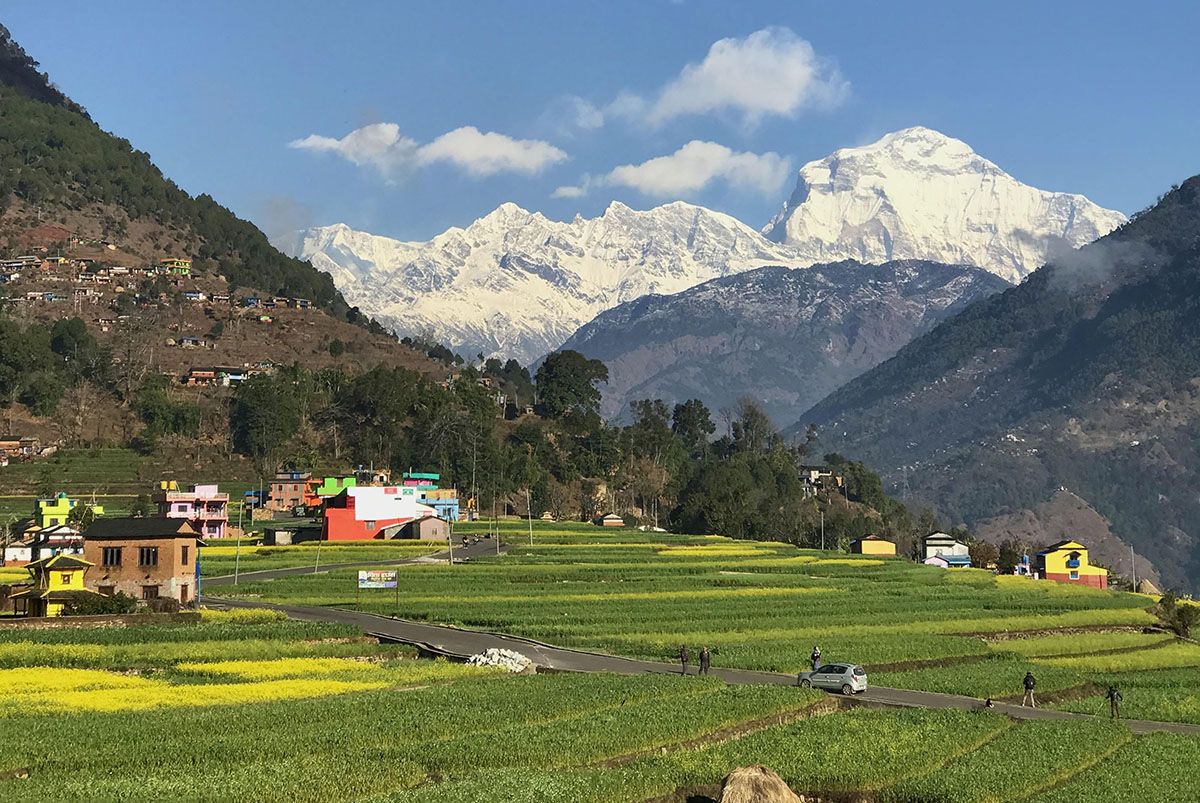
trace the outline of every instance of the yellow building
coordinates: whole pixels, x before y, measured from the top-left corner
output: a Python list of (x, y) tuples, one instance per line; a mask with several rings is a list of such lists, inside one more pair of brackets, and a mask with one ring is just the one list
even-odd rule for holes
[[(37, 500), (34, 518), (36, 527), (43, 529), (67, 524), (71, 511), (78, 505), (78, 500), (69, 499), (65, 493), (60, 493), (50, 498)], [(103, 506), (92, 506), (93, 513), (97, 516), (103, 515)]]
[(851, 542), (850, 548), (852, 553), (867, 555), (890, 556), (896, 556), (896, 543), (875, 535), (869, 535), (863, 538)]
[(1084, 585), (1106, 589), (1108, 584), (1108, 570), (1090, 565), (1087, 548), (1079, 542), (1068, 540), (1055, 543), (1036, 556), (1035, 569), (1042, 578), (1060, 582)]
[(15, 611), (18, 615), (41, 617), (60, 615), (67, 604), (85, 596), (94, 596), (93, 592), (86, 590), (84, 579), (86, 572), (93, 564), (78, 557), (67, 555), (56, 555), (30, 563), (25, 567), (32, 577), (32, 587), (12, 594)]

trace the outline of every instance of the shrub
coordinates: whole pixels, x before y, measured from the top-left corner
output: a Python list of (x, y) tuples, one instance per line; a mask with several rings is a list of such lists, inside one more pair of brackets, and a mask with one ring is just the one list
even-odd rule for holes
[(131, 595), (118, 592), (109, 596), (99, 595), (82, 595), (67, 605), (64, 611), (64, 615), (69, 616), (115, 615), (135, 613), (139, 602)]

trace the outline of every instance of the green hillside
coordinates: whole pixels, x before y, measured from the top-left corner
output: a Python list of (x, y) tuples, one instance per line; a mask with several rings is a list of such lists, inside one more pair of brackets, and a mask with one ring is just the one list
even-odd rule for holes
[[(350, 309), (328, 275), (303, 262), (280, 254), (251, 222), (241, 220), (207, 195), (191, 196), (162, 175), (146, 153), (133, 149), (128, 141), (101, 130), (78, 104), (71, 102), (36, 70), (37, 63), (0, 27), (0, 205), (6, 212), (0, 226), (0, 242), (7, 240), (16, 246), (23, 231), (42, 222), (80, 215), (97, 219), (106, 240), (135, 252), (146, 247), (135, 240), (139, 223), (153, 228), (151, 236), (165, 242), (191, 245), (195, 269), (225, 276), (231, 287), (254, 288), (268, 293), (307, 298), (337, 317), (356, 320), (359, 313)], [(21, 212), (37, 208), (36, 217)]]
[(829, 443), (883, 470), (894, 483), (905, 470), (913, 494), (928, 499), (954, 521), (972, 522), (1033, 507), (1064, 487), (1089, 502), (1112, 523), (1114, 532), (1152, 560), (1170, 586), (1200, 587), (1200, 511), (1191, 492), (1200, 476), (1198, 377), (1200, 373), (1200, 177), (1190, 179), (1114, 233), (1035, 272), (1021, 285), (977, 304), (901, 350), (897, 356), (835, 392), (801, 418), (829, 433)]

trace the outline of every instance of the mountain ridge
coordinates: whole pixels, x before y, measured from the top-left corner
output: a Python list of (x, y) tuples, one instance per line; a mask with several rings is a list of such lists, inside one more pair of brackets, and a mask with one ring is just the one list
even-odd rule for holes
[(705, 282), (671, 296), (647, 295), (603, 312), (581, 328), (562, 346), (606, 363), (610, 377), (603, 389), (602, 413), (612, 418), (638, 398), (661, 398), (669, 403), (698, 398), (714, 409), (731, 406), (743, 395), (753, 396), (775, 420), (789, 422), (836, 387), (892, 355), (901, 345), (969, 304), (1009, 286), (1007, 282), (977, 267), (944, 265), (913, 260), (870, 265), (849, 261), (801, 268), (765, 267)]
[[(276, 246), (327, 271), (345, 296), (399, 333), (433, 338), (467, 354), (501, 355), (529, 362), (553, 350), (598, 313), (643, 294), (679, 292), (704, 281), (768, 265), (806, 266), (852, 259), (873, 265), (900, 258), (979, 266), (1016, 282), (1052, 254), (1093, 240), (1125, 219), (1120, 213), (1100, 209), (1081, 196), (1045, 192), (1016, 181), (961, 142), (921, 127), (896, 132), (873, 145), (840, 150), (802, 168), (796, 191), (779, 216), (761, 232), (724, 213), (679, 201), (640, 211), (614, 200), (600, 216), (560, 222), (508, 202), (464, 227), (452, 227), (428, 240), (407, 242), (356, 231), (344, 224), (309, 229), (275, 238)], [(980, 202), (981, 192), (963, 192), (985, 180), (1000, 188)], [(975, 238), (962, 248), (952, 242), (965, 231)], [(1005, 213), (1001, 202), (1017, 201), (1018, 214)], [(824, 169), (822, 183), (810, 174)], [(851, 219), (853, 226), (829, 223)]]
[(830, 448), (843, 450), (879, 468), (894, 483), (903, 471), (914, 493), (930, 501), (955, 522), (971, 523), (1036, 507), (1062, 488), (1075, 494), (1111, 522), (1113, 531), (1152, 561), (1169, 586), (1200, 588), (1200, 518), (1185, 489), (1200, 479), (1200, 453), (1190, 445), (1200, 436), (1200, 334), (1193, 309), (1200, 300), (1200, 175), (1169, 191), (1158, 203), (1106, 237), (1040, 269), (1017, 286), (978, 303), (902, 348), (895, 356), (826, 397), (797, 421), (796, 432), (813, 422), (826, 432)]

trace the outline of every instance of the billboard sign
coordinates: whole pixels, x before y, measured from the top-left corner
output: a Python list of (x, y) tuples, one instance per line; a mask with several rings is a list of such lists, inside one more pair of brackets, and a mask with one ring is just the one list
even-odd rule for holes
[(358, 575), (358, 589), (382, 589), (398, 587), (398, 572), (394, 570), (359, 570)]

